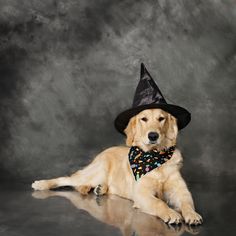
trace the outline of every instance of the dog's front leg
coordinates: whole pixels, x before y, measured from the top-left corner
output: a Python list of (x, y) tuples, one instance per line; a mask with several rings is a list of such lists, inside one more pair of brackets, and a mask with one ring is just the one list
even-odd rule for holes
[(187, 224), (193, 225), (197, 225), (202, 223), (203, 222), (202, 218), (195, 210), (195, 209), (191, 193), (189, 191), (186, 184), (181, 175), (179, 172), (176, 172), (171, 175), (164, 185), (164, 191), (166, 200), (172, 205), (180, 210), (184, 219)]
[(154, 190), (151, 186), (144, 184), (138, 184), (135, 189), (134, 194), (134, 206), (138, 207), (139, 208), (144, 212), (153, 215), (157, 216), (163, 220), (165, 222), (171, 224), (177, 224), (181, 223), (182, 219), (182, 217), (179, 213), (172, 209), (168, 207), (168, 205), (163, 201), (155, 196), (155, 194)]

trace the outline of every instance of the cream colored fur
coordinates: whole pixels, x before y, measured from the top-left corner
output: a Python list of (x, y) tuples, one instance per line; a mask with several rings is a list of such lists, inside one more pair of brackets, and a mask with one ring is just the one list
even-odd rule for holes
[[(97, 156), (88, 166), (80, 170), (68, 177), (61, 177), (53, 179), (35, 181), (31, 186), (36, 190), (46, 190), (62, 186), (72, 186), (82, 194), (87, 194), (90, 190), (99, 186), (100, 194), (115, 194), (121, 197), (127, 198), (134, 201), (134, 207), (138, 208), (142, 211), (149, 214), (160, 217), (165, 222), (170, 224), (175, 223), (179, 223), (183, 220), (188, 224), (202, 224), (202, 218), (199, 214), (195, 212), (194, 205), (191, 194), (188, 189), (180, 173), (180, 169), (182, 165), (182, 156), (179, 150), (176, 149), (171, 159), (160, 167), (151, 171), (136, 182), (129, 165), (128, 154), (129, 150), (129, 146), (134, 145), (138, 146), (145, 151), (155, 148), (162, 149), (176, 144), (177, 135), (178, 131), (176, 119), (168, 113), (160, 109), (149, 109), (141, 112), (130, 120), (125, 132), (127, 136), (126, 142), (127, 146), (120, 146), (108, 148)], [(156, 144), (150, 144), (148, 138), (148, 133), (154, 131), (160, 134)], [(169, 205), (174, 206), (171, 209)]]

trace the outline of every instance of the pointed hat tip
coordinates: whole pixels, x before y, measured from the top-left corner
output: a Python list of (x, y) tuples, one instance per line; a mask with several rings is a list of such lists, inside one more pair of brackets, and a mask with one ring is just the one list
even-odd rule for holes
[(145, 67), (144, 63), (141, 63), (140, 77), (141, 79), (143, 77), (146, 71), (146, 67)]
[(143, 62), (141, 64), (141, 71), (145, 70), (145, 66)]
[(147, 70), (144, 64), (145, 63), (141, 63), (140, 77), (140, 79), (144, 78), (144, 77), (146, 73), (150, 78), (151, 76)]

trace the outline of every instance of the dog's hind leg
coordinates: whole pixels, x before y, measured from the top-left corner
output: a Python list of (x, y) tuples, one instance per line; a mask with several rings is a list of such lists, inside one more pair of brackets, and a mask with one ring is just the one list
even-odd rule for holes
[(46, 190), (53, 189), (59, 187), (66, 186), (70, 186), (74, 187), (75, 183), (75, 179), (70, 176), (66, 176), (68, 177), (62, 177), (46, 180), (38, 180), (33, 182), (32, 184), (32, 188), (35, 190)]
[(63, 186), (71, 186), (73, 187), (82, 194), (87, 194), (91, 189), (96, 187), (99, 185), (106, 185), (107, 181), (106, 172), (107, 174), (107, 163), (99, 158), (100, 160), (95, 159), (92, 163), (83, 169), (76, 172), (70, 176), (66, 177), (61, 177), (53, 179), (36, 181), (32, 184), (32, 188), (36, 190), (47, 190)]
[(97, 185), (94, 189), (94, 191), (93, 191), (95, 195), (100, 196), (106, 194), (108, 190), (108, 186), (105, 184), (101, 184)]

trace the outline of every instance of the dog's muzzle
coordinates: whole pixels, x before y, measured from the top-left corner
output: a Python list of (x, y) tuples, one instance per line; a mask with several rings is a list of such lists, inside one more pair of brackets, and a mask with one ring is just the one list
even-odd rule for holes
[(156, 132), (149, 132), (148, 135), (149, 143), (152, 144), (156, 144), (159, 137), (159, 134)]

